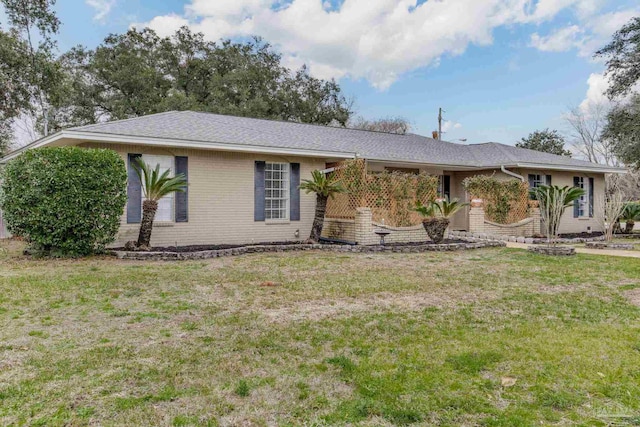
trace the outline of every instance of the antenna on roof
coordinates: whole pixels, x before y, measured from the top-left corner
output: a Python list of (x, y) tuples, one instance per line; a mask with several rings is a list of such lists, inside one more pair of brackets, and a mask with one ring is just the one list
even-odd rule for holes
[(439, 110), (438, 119), (438, 140), (441, 140), (442, 132), (442, 113), (447, 111), (444, 111), (440, 106)]

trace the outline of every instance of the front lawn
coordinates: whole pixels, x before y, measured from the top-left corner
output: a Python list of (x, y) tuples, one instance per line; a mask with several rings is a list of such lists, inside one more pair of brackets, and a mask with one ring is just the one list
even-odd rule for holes
[(0, 243), (0, 425), (165, 425), (288, 426), (311, 425), (474, 425), (497, 426), (585, 425), (640, 425), (640, 318), (640, 272), (640, 259), (578, 255), (566, 258), (551, 258), (509, 248), (450, 253), (402, 254), (342, 254), (314, 252), (252, 255), (195, 262), (156, 263), (126, 262), (108, 258), (80, 260), (32, 260), (21, 258), (17, 244)]

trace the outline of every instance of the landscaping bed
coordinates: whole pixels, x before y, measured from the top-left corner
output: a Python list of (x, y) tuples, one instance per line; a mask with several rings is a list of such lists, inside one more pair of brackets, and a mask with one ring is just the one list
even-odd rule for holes
[(370, 252), (401, 252), (406, 253), (436, 251), (448, 251), (477, 249), (489, 247), (497, 247), (506, 246), (505, 242), (493, 241), (448, 240), (443, 243), (437, 244), (432, 242), (416, 243), (395, 243), (384, 245), (373, 245), (369, 246), (319, 243), (315, 244), (299, 243), (285, 243), (238, 246), (231, 246), (226, 248), (188, 251), (134, 251), (114, 250), (113, 252), (119, 259), (140, 260), (191, 260), (215, 258), (255, 253), (317, 250), (339, 252), (355, 252), (359, 253)]

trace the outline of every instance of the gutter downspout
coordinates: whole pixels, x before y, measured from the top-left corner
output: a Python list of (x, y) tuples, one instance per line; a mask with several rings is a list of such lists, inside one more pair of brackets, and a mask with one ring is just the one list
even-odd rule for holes
[(524, 177), (514, 172), (507, 170), (504, 165), (501, 165), (500, 168), (502, 172), (506, 174), (519, 179), (523, 182), (525, 182), (526, 181)]

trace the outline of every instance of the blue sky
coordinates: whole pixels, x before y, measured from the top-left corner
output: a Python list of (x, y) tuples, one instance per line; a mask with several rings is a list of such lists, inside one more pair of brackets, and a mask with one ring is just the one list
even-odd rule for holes
[(256, 33), (276, 45), (292, 67), (307, 63), (316, 76), (337, 78), (346, 95), (354, 98), (357, 113), (368, 118), (400, 115), (410, 120), (416, 132), (427, 135), (436, 128), (437, 107), (444, 107), (447, 121), (445, 140), (465, 138), (471, 143), (494, 141), (512, 144), (535, 129), (552, 128), (568, 131), (562, 116), (570, 107), (603, 101), (601, 94), (607, 82), (602, 76), (603, 64), (592, 59), (592, 52), (608, 40), (612, 31), (640, 11), (636, 1), (576, 0), (415, 0), (348, 0), (330, 2), (317, 0), (192, 0), (185, 1), (129, 0), (58, 0), (56, 8), (63, 25), (59, 39), (59, 49), (65, 50), (78, 43), (94, 48), (109, 32), (122, 32), (132, 25), (149, 25), (163, 35), (186, 23), (213, 40), (223, 37), (237, 38)]

